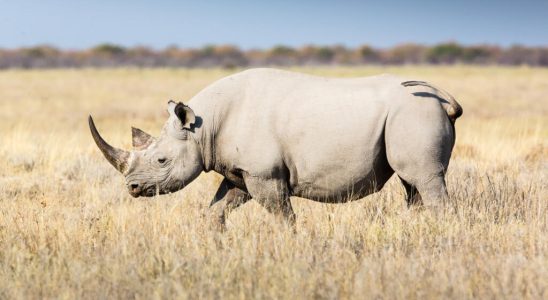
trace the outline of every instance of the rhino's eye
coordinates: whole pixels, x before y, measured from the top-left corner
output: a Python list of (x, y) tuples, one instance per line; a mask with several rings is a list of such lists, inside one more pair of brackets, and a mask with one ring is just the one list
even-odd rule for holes
[(162, 164), (166, 162), (166, 158), (159, 158), (158, 161), (158, 163)]

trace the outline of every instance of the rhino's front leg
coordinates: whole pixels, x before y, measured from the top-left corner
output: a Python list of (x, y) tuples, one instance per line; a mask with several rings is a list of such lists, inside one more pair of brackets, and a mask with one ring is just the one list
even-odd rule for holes
[(296, 216), (292, 207), (289, 196), (289, 190), (286, 182), (284, 179), (276, 178), (264, 178), (253, 176), (248, 174), (244, 174), (244, 180), (249, 193), (253, 199), (254, 199), (269, 211), (278, 217), (282, 217), (290, 226), (294, 228), (296, 220)]
[(236, 186), (226, 179), (224, 179), (221, 183), (215, 195), (210, 204), (210, 208), (212, 209), (213, 224), (216, 229), (222, 230), (226, 229), (225, 223), (226, 217), (230, 212), (238, 207), (248, 201), (252, 197), (246, 192), (236, 187)]

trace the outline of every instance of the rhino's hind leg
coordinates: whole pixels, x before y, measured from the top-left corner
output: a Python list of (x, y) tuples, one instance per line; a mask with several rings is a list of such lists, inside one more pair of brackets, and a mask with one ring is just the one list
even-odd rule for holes
[(426, 175), (421, 176), (418, 174), (415, 176), (406, 175), (406, 178), (400, 174), (398, 174), (406, 190), (407, 195), (406, 199), (409, 207), (413, 205), (424, 205), (425, 207), (437, 210), (441, 208), (447, 204), (449, 199), (443, 172), (439, 172), (441, 173), (428, 176)]
[(246, 174), (244, 174), (244, 180), (247, 188), (253, 199), (254, 199), (271, 213), (278, 217), (282, 217), (291, 227), (294, 227), (296, 221), (296, 217), (291, 204), (289, 196), (289, 191), (287, 183), (285, 180), (276, 178), (266, 179), (261, 178)]
[(448, 163), (448, 156), (444, 157), (440, 157), (436, 151), (430, 151), (431, 148), (423, 151), (408, 152), (403, 155), (395, 156), (399, 159), (392, 159), (391, 164), (395, 171), (402, 181), (407, 193), (407, 201), (408, 205), (419, 204), (436, 209), (441, 207), (447, 204), (448, 196), (445, 180), (445, 173)]
[(422, 205), (422, 198), (416, 187), (412, 185), (399, 176), (398, 176), (400, 179), (405, 189), (406, 193), (406, 200), (408, 207), (410, 207), (418, 205)]
[(231, 182), (226, 179), (224, 179), (218, 189), (213, 199), (210, 204), (210, 207), (213, 211), (213, 226), (221, 231), (226, 229), (225, 221), (228, 214), (233, 210), (237, 208), (251, 199), (251, 196), (247, 192), (240, 189), (234, 186)]
[(423, 204), (427, 207), (438, 209), (443, 207), (447, 205), (449, 199), (445, 181), (444, 174), (443, 173), (418, 181), (417, 188), (422, 198)]

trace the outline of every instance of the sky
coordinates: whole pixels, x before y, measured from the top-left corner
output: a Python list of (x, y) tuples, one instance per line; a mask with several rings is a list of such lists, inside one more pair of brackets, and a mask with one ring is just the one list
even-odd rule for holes
[(134, 46), (146, 46), (159, 49), (169, 46), (190, 47), (200, 47), (211, 44), (232, 44), (244, 49), (267, 48), (278, 45), (286, 45), (296, 47), (309, 44), (320, 45), (340, 45), (354, 47), (365, 44), (380, 48), (387, 48), (398, 44), (411, 42), (430, 45), (442, 42), (455, 41), (466, 45), (475, 44), (492, 44), (506, 47), (515, 44), (530, 46), (548, 46), (548, 0), (498, 1), (470, 0), (434, 1), (386, 0), (382, 1), (272, 0), (179, 1), (159, 0), (152, 1), (132, 0), (61, 1), (57, 0), (0, 0), (0, 48), (14, 48), (46, 44), (65, 49), (84, 49), (103, 43), (111, 43), (129, 47)]

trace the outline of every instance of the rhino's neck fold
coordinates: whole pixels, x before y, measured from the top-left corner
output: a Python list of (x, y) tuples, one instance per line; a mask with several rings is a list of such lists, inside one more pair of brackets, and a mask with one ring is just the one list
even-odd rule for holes
[(193, 136), (199, 147), (199, 149), (203, 166), (205, 172), (208, 172), (215, 169), (215, 154), (214, 150), (215, 148), (214, 141), (215, 133), (204, 123), (193, 135)]
[(214, 148), (213, 140), (209, 138), (204, 138), (200, 144), (202, 158), (204, 169), (205, 172), (209, 172), (215, 168), (215, 154), (213, 150)]

